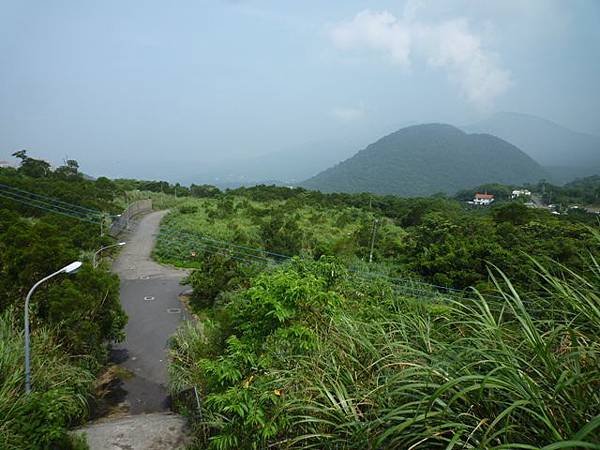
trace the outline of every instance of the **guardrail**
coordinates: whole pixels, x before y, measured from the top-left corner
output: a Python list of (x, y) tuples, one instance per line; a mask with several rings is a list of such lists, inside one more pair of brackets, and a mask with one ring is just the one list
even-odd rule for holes
[(124, 229), (128, 229), (130, 221), (132, 218), (139, 214), (151, 211), (152, 209), (152, 199), (144, 199), (146, 200), (141, 200), (131, 203), (127, 208), (120, 216), (116, 218), (110, 226), (109, 230), (109, 234), (114, 237), (121, 233)]

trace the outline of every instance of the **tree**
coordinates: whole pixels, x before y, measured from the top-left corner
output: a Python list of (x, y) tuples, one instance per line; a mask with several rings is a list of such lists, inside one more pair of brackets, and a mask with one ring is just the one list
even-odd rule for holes
[(58, 176), (64, 178), (76, 178), (81, 177), (79, 170), (79, 163), (75, 160), (70, 159), (66, 160), (65, 164), (56, 169), (54, 173)]
[(19, 150), (11, 155), (21, 160), (20, 166), (18, 170), (25, 175), (35, 178), (40, 178), (48, 176), (51, 172), (51, 167), (49, 163), (43, 160), (35, 159), (27, 156), (27, 150)]

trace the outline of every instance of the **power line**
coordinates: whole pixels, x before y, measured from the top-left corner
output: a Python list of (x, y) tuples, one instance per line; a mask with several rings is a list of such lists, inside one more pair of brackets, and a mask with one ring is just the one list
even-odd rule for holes
[(21, 189), (14, 186), (6, 185), (0, 183), (0, 188), (16, 191), (20, 192), (20, 193), (41, 199), (43, 202), (44, 200), (60, 205), (64, 205), (68, 209), (76, 211), (80, 211), (84, 213), (90, 213), (99, 215), (103, 214), (100, 211), (74, 204), (65, 202), (61, 200)]
[[(215, 244), (196, 242), (198, 241), (191, 242), (190, 237), (188, 237), (188, 241), (181, 244), (188, 247), (192, 250), (198, 247), (207, 248), (214, 248), (218, 250), (227, 250), (231, 252), (244, 257), (248, 257), (256, 259), (262, 262), (274, 262), (270, 259), (262, 256), (255, 255), (237, 250), (234, 250), (229, 247)], [(170, 243), (181, 243), (175, 236), (171, 236), (166, 239), (167, 244)]]
[[(218, 249), (227, 250), (237, 255), (256, 258), (263, 261), (282, 262), (259, 256), (241, 252), (240, 250), (233, 250), (231, 247), (268, 255), (273, 255), (286, 261), (293, 258), (290, 256), (255, 248), (234, 244), (230, 242), (213, 239), (192, 231), (185, 230), (177, 231), (172, 230), (165, 233), (168, 243), (179, 242), (182, 236), (186, 238), (188, 245), (197, 246), (205, 246), (211, 244), (203, 244), (197, 241), (201, 240), (213, 242), (213, 247)], [(412, 295), (428, 293), (429, 295), (437, 293), (441, 294), (440, 290), (446, 294), (458, 298), (463, 298), (467, 292), (454, 288), (432, 284), (408, 278), (399, 278), (376, 272), (367, 272), (355, 269), (349, 268), (350, 272), (364, 279), (383, 278), (392, 284), (395, 290), (401, 289), (405, 291), (411, 291)], [(425, 291), (424, 288), (428, 288), (429, 292)], [(422, 288), (414, 287), (414, 285), (420, 286)], [(193, 238), (194, 242), (190, 242)]]
[(232, 258), (236, 260), (244, 262), (248, 264), (254, 265), (259, 264), (267, 264), (273, 261), (266, 260), (260, 261), (262, 260), (252, 260), (241, 257), (234, 253), (230, 251), (224, 252), (220, 252), (216, 249), (208, 247), (201, 247), (202, 249), (208, 253), (215, 254)]
[(9, 191), (0, 191), (0, 196), (25, 205), (30, 207), (35, 208), (49, 212), (55, 213), (79, 220), (95, 224), (99, 224), (100, 222), (92, 219), (88, 216), (85, 216), (70, 210), (61, 209), (47, 203), (39, 202), (34, 199), (30, 199), (19, 196), (15, 196), (15, 194)]
[(22, 200), (23, 204), (29, 202), (30, 206), (42, 205), (53, 210), (59, 210), (68, 214), (86, 217), (90, 217), (90, 214), (62, 207), (62, 206), (51, 203), (33, 198), (30, 198), (15, 192), (4, 190), (0, 190), (4, 193), (6, 197), (12, 198), (16, 200)]
[(237, 244), (232, 243), (227, 241), (223, 241), (208, 237), (195, 232), (186, 230), (180, 231), (169, 231), (164, 233), (171, 236), (175, 235), (178, 236), (183, 235), (187, 235), (188, 237), (212, 242), (232, 247), (272, 256), (284, 259), (289, 259), (293, 258), (290, 256), (268, 251), (263, 249), (249, 247)]

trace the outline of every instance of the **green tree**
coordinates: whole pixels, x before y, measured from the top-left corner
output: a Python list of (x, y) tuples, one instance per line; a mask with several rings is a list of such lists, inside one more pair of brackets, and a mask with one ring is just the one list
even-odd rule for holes
[(45, 161), (28, 157), (25, 150), (19, 150), (11, 155), (21, 160), (20, 166), (18, 170), (25, 175), (34, 178), (38, 178), (47, 177), (51, 172), (51, 167), (49, 163)]

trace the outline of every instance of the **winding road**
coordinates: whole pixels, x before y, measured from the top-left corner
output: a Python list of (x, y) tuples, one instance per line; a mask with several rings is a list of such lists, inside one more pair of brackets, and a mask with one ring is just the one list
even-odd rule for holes
[(121, 302), (129, 318), (125, 331), (126, 340), (114, 348), (114, 360), (134, 374), (131, 378), (124, 380), (123, 388), (127, 393), (125, 398), (131, 415), (165, 411), (169, 409), (167, 387), (167, 351), (168, 339), (175, 331), (180, 322), (188, 318), (178, 296), (184, 289), (180, 284), (181, 279), (186, 275), (186, 271), (160, 265), (150, 259), (161, 220), (168, 211), (156, 211), (141, 217), (130, 232), (124, 237), (127, 244), (113, 265), (113, 271), (120, 276), (121, 283), (120, 288)]

